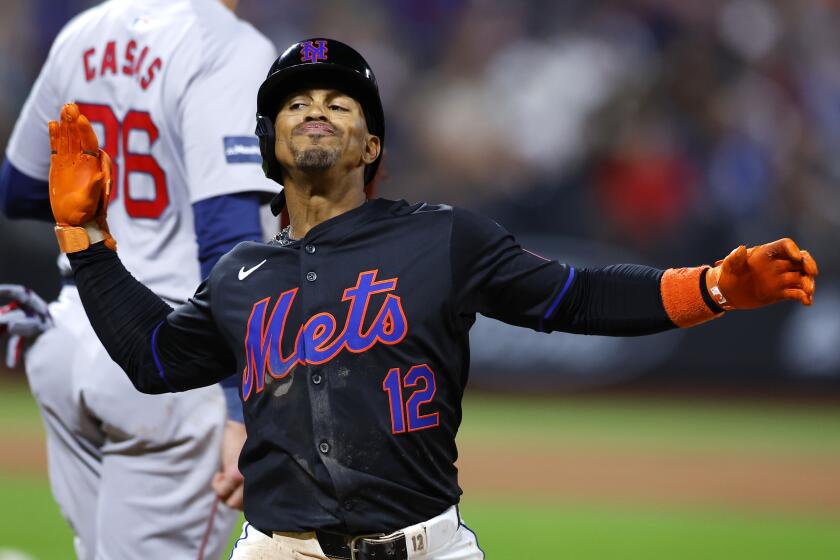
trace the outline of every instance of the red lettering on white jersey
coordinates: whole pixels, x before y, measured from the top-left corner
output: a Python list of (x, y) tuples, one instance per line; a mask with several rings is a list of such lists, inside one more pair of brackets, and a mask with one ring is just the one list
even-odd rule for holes
[[(115, 75), (120, 74), (135, 78), (142, 89), (147, 90), (161, 70), (164, 62), (160, 57), (156, 57), (148, 66), (143, 67), (150, 50), (149, 46), (140, 46), (137, 41), (132, 39), (127, 42), (122, 49), (115, 40), (108, 41), (100, 51), (93, 47), (86, 49), (82, 54), (85, 80), (89, 82), (98, 77), (105, 77), (110, 74)], [(102, 52), (101, 57), (97, 57), (98, 52)], [(136, 55), (139, 48), (139, 56)]]
[(83, 54), (83, 61), (85, 76), (86, 81), (90, 82), (96, 75), (96, 70), (90, 64), (90, 59), (95, 53), (95, 48), (90, 48), (85, 50)]
[(149, 67), (147, 73), (146, 77), (141, 79), (141, 86), (145, 91), (154, 79), (156, 70), (160, 70), (162, 63), (161, 58), (156, 58)]
[(137, 46), (136, 40), (130, 40), (126, 47), (125, 54), (125, 58), (126, 62), (122, 70), (123, 74), (130, 76), (134, 74), (134, 52)]
[(116, 74), (116, 41), (109, 41), (106, 45), (101, 67), (100, 75), (104, 76), (108, 69), (112, 74)]

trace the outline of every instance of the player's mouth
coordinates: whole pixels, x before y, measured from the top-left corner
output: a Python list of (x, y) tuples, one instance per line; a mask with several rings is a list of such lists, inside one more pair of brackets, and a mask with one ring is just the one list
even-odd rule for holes
[(295, 134), (308, 135), (335, 135), (335, 129), (327, 123), (321, 122), (307, 122), (295, 128)]

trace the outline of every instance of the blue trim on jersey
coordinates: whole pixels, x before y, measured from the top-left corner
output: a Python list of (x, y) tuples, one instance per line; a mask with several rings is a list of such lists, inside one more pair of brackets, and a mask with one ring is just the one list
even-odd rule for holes
[(565, 284), (561, 291), (555, 299), (549, 309), (544, 316), (542, 320), (547, 320), (551, 317), (571, 285), (572, 281), (574, 277), (575, 273), (574, 267), (570, 266), (569, 275)]
[(239, 243), (245, 241), (262, 241), (262, 233), (259, 214), (260, 194), (255, 192), (244, 192), (213, 197), (192, 204), (193, 210), (196, 236), (198, 244), (198, 253), (202, 277), (206, 278), (221, 256), (228, 252)]
[(165, 321), (160, 321), (153, 331), (151, 339), (151, 348), (154, 360), (159, 372), (159, 377), (171, 392), (178, 392), (175, 388), (171, 386), (165, 376), (163, 368), (156, 350), (156, 341), (159, 330)]
[(231, 550), (231, 553), (228, 560), (232, 560), (234, 552), (239, 543), (244, 540), (248, 538), (248, 528), (250, 527), (250, 523), (246, 521), (244, 527), (243, 526), (244, 533), (235, 543)]
[(259, 139), (255, 136), (227, 136), (223, 138), (226, 162), (230, 164), (247, 163), (253, 163), (262, 164), (262, 159), (259, 146)]
[(4, 159), (0, 173), (0, 213), (11, 219), (32, 219), (50, 222), (54, 222), (49, 201), (49, 187), (48, 182), (31, 177), (14, 167), (8, 159)]

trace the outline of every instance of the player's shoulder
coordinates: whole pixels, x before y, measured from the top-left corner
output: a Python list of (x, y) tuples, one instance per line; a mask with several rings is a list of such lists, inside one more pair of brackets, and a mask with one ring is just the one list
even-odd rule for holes
[(378, 198), (370, 200), (370, 203), (376, 205), (379, 214), (383, 216), (388, 216), (396, 218), (417, 217), (433, 216), (438, 217), (444, 217), (452, 214), (453, 210), (452, 206), (445, 204), (434, 204), (426, 202), (410, 202), (403, 199), (393, 200), (382, 198)]
[(490, 224), (498, 226), (492, 219), (478, 212), (444, 203), (410, 202), (402, 199), (398, 200), (376, 199), (381, 206), (383, 214), (401, 218), (413, 218), (439, 220), (466, 225), (484, 226)]
[(77, 38), (82, 38), (89, 37), (89, 30), (98, 25), (101, 21), (107, 17), (112, 8), (113, 4), (120, 0), (111, 0), (91, 7), (74, 16), (61, 28), (53, 42), (51, 52), (52, 53), (60, 49), (66, 44)]
[(202, 55), (211, 62), (219, 60), (232, 53), (237, 53), (241, 61), (241, 53), (249, 53), (250, 57), (259, 59), (266, 56), (274, 57), (276, 50), (272, 42), (252, 25), (238, 17), (218, 0), (190, 0), (196, 20), (196, 30), (201, 36)]
[(218, 260), (214, 270), (219, 268), (224, 269), (238, 266), (238, 263), (249, 261), (255, 256), (260, 255), (265, 255), (269, 250), (269, 246), (267, 243), (258, 241), (243, 241), (234, 246), (231, 250), (226, 253)]
[(208, 280), (212, 286), (217, 286), (219, 283), (236, 276), (236, 272), (242, 267), (246, 265), (250, 267), (267, 257), (271, 252), (271, 246), (267, 243), (256, 241), (245, 241), (239, 243), (228, 252), (221, 256), (211, 271)]

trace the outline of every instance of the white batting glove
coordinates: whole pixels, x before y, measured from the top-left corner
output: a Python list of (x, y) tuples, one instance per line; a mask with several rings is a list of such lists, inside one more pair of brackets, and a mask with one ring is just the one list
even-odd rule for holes
[(28, 339), (33, 339), (52, 326), (52, 322), (47, 303), (30, 289), (20, 285), (8, 284), (0, 284), (0, 300), (10, 300), (7, 304), (0, 307), (0, 335), (10, 334), (7, 344), (5, 363), (10, 368), (16, 367), (21, 357), (24, 342)]

